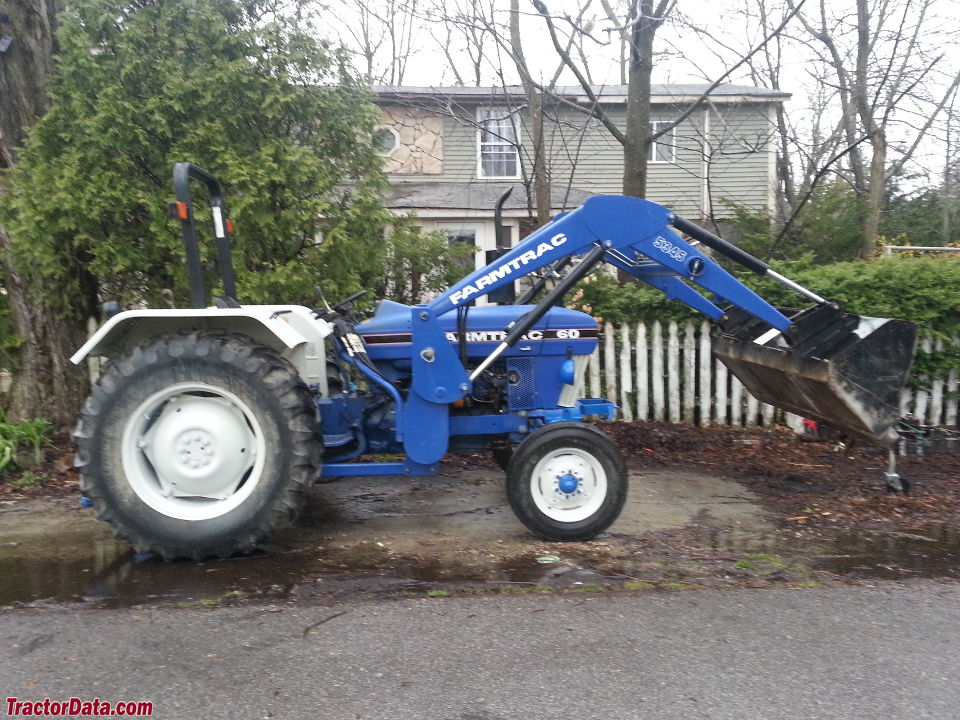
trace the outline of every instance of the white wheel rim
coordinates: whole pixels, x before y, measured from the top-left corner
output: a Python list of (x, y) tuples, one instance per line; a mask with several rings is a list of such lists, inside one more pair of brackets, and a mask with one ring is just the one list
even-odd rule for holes
[(265, 443), (262, 428), (250, 408), (234, 394), (222, 388), (198, 382), (176, 384), (155, 393), (142, 402), (126, 423), (121, 443), (121, 461), (127, 482), (139, 498), (154, 510), (172, 518), (195, 521), (206, 520), (226, 514), (240, 505), (247, 499), (261, 480), (265, 458)]
[(530, 481), (531, 494), (537, 509), (552, 520), (568, 523), (580, 522), (590, 517), (600, 509), (607, 494), (607, 475), (602, 465), (592, 453), (576, 448), (561, 448), (544, 455), (535, 466)]

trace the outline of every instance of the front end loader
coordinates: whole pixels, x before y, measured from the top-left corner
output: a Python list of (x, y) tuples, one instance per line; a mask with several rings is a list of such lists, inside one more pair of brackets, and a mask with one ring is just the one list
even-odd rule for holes
[[(627, 474), (621, 454), (606, 434), (584, 420), (615, 418), (616, 406), (604, 399), (578, 397), (587, 362), (598, 343), (598, 323), (590, 316), (561, 306), (567, 292), (604, 261), (696, 309), (718, 324), (713, 351), (757, 398), (888, 447), (895, 443), (899, 396), (913, 358), (917, 327), (905, 321), (855, 316), (776, 273), (735, 246), (649, 201), (601, 195), (558, 217), (427, 303), (412, 306), (381, 300), (371, 318), (360, 322), (352, 311), (357, 295), (332, 306), (248, 305), (238, 302), (228, 236), (232, 228), (217, 179), (189, 162), (174, 168), (176, 196), (170, 212), (181, 221), (193, 308), (115, 312), (71, 359), (78, 364), (91, 354), (109, 358), (80, 415), (74, 434), (83, 490), (101, 518), (140, 552), (156, 552), (165, 558), (222, 556), (252, 550), (294, 519), (311, 484), (348, 476), (434, 474), (444, 454), (490, 451), (505, 470), (509, 502), (522, 523), (539, 537), (559, 541), (587, 540), (606, 530), (619, 515), (627, 494)], [(206, 185), (225, 296), (207, 305), (189, 180)], [(706, 248), (786, 285), (812, 305), (799, 311), (773, 307), (727, 272), (706, 252)], [(566, 266), (567, 270), (537, 302), (529, 291), (520, 304), (504, 303), (517, 279)], [(474, 302), (486, 294), (502, 304), (478, 306)], [(374, 462), (386, 454), (400, 459)]]

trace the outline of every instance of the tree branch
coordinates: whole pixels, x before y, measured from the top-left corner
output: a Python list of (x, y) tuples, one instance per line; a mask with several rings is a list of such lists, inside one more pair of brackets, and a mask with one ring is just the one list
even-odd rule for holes
[(688, 105), (687, 109), (674, 121), (657, 132), (651, 134), (649, 140), (653, 141), (670, 131), (681, 123), (694, 112), (719, 85), (739, 68), (745, 64), (771, 40), (780, 34), (793, 17), (797, 15), (807, 0), (801, 0), (797, 4), (778, 26), (766, 36), (757, 46), (720, 76), (694, 101)]
[(855, 144), (849, 146), (829, 159), (815, 174), (801, 200), (768, 249), (765, 257), (769, 259), (771, 255), (788, 231), (804, 206), (810, 199), (819, 181), (823, 178), (833, 165), (861, 144), (869, 139), (869, 135), (865, 135), (857, 140)]
[(927, 132), (936, 118), (946, 105), (950, 98), (960, 85), (960, 73), (958, 73), (940, 101), (923, 126), (917, 133), (913, 143), (909, 149), (902, 158), (892, 165), (887, 174), (887, 177), (891, 177), (897, 174), (906, 162), (910, 160), (920, 143), (925, 137)]
[(534, 7), (545, 20), (554, 48), (561, 58), (577, 79), (589, 100), (595, 108), (591, 114), (598, 119), (616, 140), (622, 144), (626, 139), (625, 135), (602, 109), (599, 105), (599, 100), (587, 79), (583, 75), (559, 40), (553, 20), (542, 0), (530, 0)]

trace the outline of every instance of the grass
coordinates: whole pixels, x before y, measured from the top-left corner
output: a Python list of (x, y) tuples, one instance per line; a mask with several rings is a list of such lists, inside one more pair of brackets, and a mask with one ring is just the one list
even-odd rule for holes
[(549, 592), (552, 590), (550, 587), (541, 585), (504, 585), (497, 588), (495, 592), (504, 595), (522, 595)]
[(778, 555), (762, 553), (754, 553), (743, 556), (745, 557), (734, 564), (734, 568), (761, 577), (774, 575), (780, 573), (788, 573), (802, 576), (810, 574), (810, 568), (803, 564), (787, 560)]
[(219, 605), (219, 599), (209, 598), (205, 598), (198, 601), (185, 601), (176, 603), (174, 607), (181, 608), (211, 607)]
[(49, 477), (43, 474), (39, 474), (29, 471), (25, 471), (18, 477), (9, 481), (10, 486), (18, 490), (35, 488), (40, 485), (42, 481)]
[(42, 419), (22, 420), (18, 422), (10, 422), (0, 415), (0, 473), (9, 472), (11, 469), (31, 464), (36, 465), (42, 460), (43, 449), (50, 441), (51, 423)]
[(621, 588), (627, 590), (654, 590), (656, 587), (653, 583), (641, 581), (627, 581), (622, 583)]
[(750, 571), (756, 571), (760, 574), (768, 574), (785, 570), (790, 565), (781, 556), (762, 553), (755, 553), (749, 554), (735, 564), (735, 569)]
[(565, 592), (574, 593), (589, 593), (602, 592), (608, 589), (606, 586), (596, 583), (584, 583), (583, 585), (577, 586), (572, 586), (566, 589)]

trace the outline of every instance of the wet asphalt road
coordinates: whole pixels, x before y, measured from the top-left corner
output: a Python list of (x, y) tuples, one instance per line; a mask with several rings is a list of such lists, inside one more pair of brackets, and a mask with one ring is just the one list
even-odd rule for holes
[(913, 587), (649, 592), (632, 595), (541, 595), (517, 597), (435, 598), (322, 606), (256, 606), (211, 609), (145, 608), (102, 610), (18, 609), (0, 613), (0, 695), (32, 699), (71, 697), (153, 701), (156, 718), (273, 718), (503, 720), (510, 718), (574, 718), (581, 720), (625, 718), (796, 719), (832, 718), (878, 720), (960, 717), (960, 585), (930, 583)]

